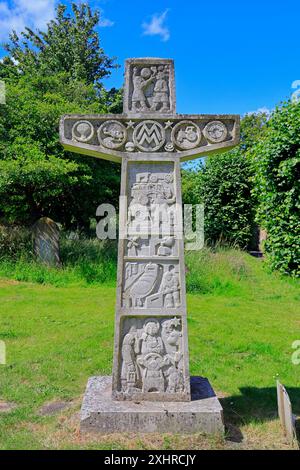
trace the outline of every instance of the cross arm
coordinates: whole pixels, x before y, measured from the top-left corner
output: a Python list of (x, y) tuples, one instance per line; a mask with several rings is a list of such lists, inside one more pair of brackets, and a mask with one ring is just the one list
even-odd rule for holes
[(240, 133), (240, 115), (189, 115), (181, 114), (165, 115), (150, 114), (145, 117), (137, 116), (128, 116), (128, 114), (108, 115), (66, 115), (61, 118), (60, 125), (60, 141), (66, 150), (74, 152), (121, 163), (123, 156), (132, 159), (168, 159), (184, 161), (193, 159), (201, 156), (230, 150), (239, 143)]

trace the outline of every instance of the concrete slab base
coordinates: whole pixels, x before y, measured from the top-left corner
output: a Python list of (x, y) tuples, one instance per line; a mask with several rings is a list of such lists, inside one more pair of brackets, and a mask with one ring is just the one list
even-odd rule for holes
[(194, 433), (203, 432), (209, 434), (224, 434), (223, 411), (220, 403), (207, 379), (200, 377), (191, 377), (191, 388), (192, 400), (188, 402), (165, 402), (145, 401), (141, 402), (112, 400), (111, 395), (112, 382), (110, 376), (97, 376), (89, 378), (81, 410), (81, 419), (80, 428), (81, 432), (95, 432), (107, 434), (121, 432), (147, 433), (151, 432), (172, 433)]

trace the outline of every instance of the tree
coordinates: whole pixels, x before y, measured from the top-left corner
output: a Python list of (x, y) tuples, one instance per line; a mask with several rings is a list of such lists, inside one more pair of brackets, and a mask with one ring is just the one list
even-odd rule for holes
[(253, 113), (247, 114), (242, 118), (241, 123), (241, 135), (239, 148), (241, 152), (245, 153), (249, 150), (261, 139), (264, 134), (266, 130), (266, 125), (269, 118), (269, 114), (265, 112), (259, 112), (257, 113)]
[(300, 273), (300, 103), (293, 103), (289, 101), (278, 107), (272, 114), (262, 139), (257, 142), (249, 154), (253, 168), (254, 195), (258, 202), (257, 220), (267, 231), (268, 237), (265, 243), (265, 250), (270, 267), (284, 273), (299, 277)]
[(0, 216), (10, 222), (30, 224), (41, 216), (47, 215), (69, 227), (77, 226), (88, 227), (90, 217), (95, 215), (96, 208), (103, 200), (117, 203), (119, 183), (119, 169), (117, 165), (106, 161), (98, 161), (64, 152), (59, 142), (58, 129), (59, 117), (66, 112), (76, 113), (83, 112), (100, 113), (108, 110), (97, 102), (94, 88), (78, 82), (71, 83), (64, 73), (47, 77), (21, 77), (16, 84), (7, 85), (7, 105), (0, 107)]
[(181, 170), (182, 182), (182, 198), (184, 204), (191, 204), (193, 205), (201, 203), (201, 197), (200, 193), (201, 187), (201, 178), (204, 167), (202, 161), (198, 161), (196, 162), (189, 162), (188, 164), (184, 164)]
[[(114, 89), (106, 91), (99, 80), (109, 73), (112, 66), (112, 60), (107, 58), (99, 47), (99, 39), (94, 29), (99, 15), (93, 14), (87, 5), (73, 6), (73, 16), (65, 14), (65, 7), (60, 5), (57, 10), (57, 16), (49, 25), (45, 33), (40, 32), (36, 34), (27, 29), (21, 42), (13, 33), (10, 45), (5, 46), (9, 54), (0, 66), (0, 77), (5, 78), (7, 93), (7, 104), (0, 107), (0, 216), (5, 222), (31, 224), (40, 216), (49, 216), (68, 227), (88, 227), (90, 218), (94, 216), (97, 206), (103, 202), (111, 202), (117, 204), (119, 189), (120, 170), (118, 164), (75, 155), (64, 151), (59, 143), (58, 126), (61, 115), (68, 113), (97, 113), (120, 112), (122, 101), (121, 91)], [(63, 54), (69, 54), (65, 62)]]
[(206, 158), (204, 163), (188, 171), (183, 171), (183, 198), (184, 202), (195, 204), (196, 202), (204, 204), (204, 224), (206, 241), (212, 245), (218, 242), (225, 244), (233, 244), (243, 248), (250, 247), (254, 231), (255, 199), (252, 194), (251, 167), (250, 163), (246, 156), (247, 152), (265, 131), (265, 124), (267, 120), (267, 115), (263, 113), (246, 115), (241, 122), (241, 143), (237, 148), (229, 152)]
[(200, 195), (204, 206), (205, 238), (212, 244), (219, 242), (236, 245), (242, 248), (247, 248), (252, 237), (254, 216), (253, 206), (251, 198), (251, 189), (249, 163), (243, 154), (238, 150), (229, 153), (225, 153), (215, 157), (209, 157), (206, 162), (201, 178), (201, 184)]
[(4, 45), (4, 49), (9, 53), (0, 69), (0, 76), (5, 77), (14, 73), (23, 74), (36, 72), (40, 75), (46, 75), (66, 72), (72, 81), (81, 81), (87, 84), (95, 84), (101, 88), (101, 80), (111, 73), (111, 69), (115, 68), (114, 59), (108, 57), (100, 46), (100, 37), (95, 29), (100, 19), (100, 11), (93, 12), (87, 4), (81, 4), (71, 3), (72, 14), (66, 13), (67, 9), (66, 5), (59, 4), (56, 9), (56, 18), (50, 21), (45, 32), (41, 31), (35, 32), (26, 27), (19, 37), (14, 31), (10, 36), (10, 41)]

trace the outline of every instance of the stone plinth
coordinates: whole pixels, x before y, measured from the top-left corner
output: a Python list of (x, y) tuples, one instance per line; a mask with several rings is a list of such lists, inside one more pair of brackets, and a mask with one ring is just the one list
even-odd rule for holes
[(187, 402), (123, 401), (116, 401), (111, 398), (112, 381), (110, 376), (98, 376), (89, 378), (81, 410), (81, 419), (80, 428), (81, 432), (95, 432), (105, 434), (123, 432), (146, 433), (154, 432), (169, 433), (196, 433), (201, 432), (209, 434), (220, 434), (224, 433), (223, 411), (220, 403), (207, 379), (200, 377), (191, 377), (191, 401)]

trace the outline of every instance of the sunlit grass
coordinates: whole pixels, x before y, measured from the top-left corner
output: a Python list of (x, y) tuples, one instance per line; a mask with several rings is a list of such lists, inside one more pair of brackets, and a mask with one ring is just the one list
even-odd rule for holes
[[(7, 365), (0, 365), (0, 399), (15, 403), (18, 407), (9, 413), (0, 413), (0, 448), (151, 448), (152, 443), (145, 438), (120, 436), (87, 439), (79, 437), (77, 412), (89, 375), (110, 374), (112, 365), (113, 335), (115, 296), (115, 265), (109, 272), (109, 283), (92, 275), (90, 280), (76, 270), (82, 259), (75, 254), (72, 263), (73, 274), (68, 278), (67, 271), (71, 266), (53, 270), (40, 266), (44, 276), (42, 283), (31, 273), (28, 277), (29, 283), (7, 280), (3, 277), (19, 278), (20, 268), (16, 268), (13, 275), (1, 265), (0, 296), (0, 339), (5, 341), (7, 349)], [(275, 386), (277, 377), (289, 388), (295, 414), (300, 413), (300, 394), (299, 379), (300, 367), (291, 364), (292, 342), (300, 338), (300, 291), (298, 282), (266, 272), (262, 262), (236, 250), (219, 250), (214, 253), (207, 250), (198, 253), (192, 252), (186, 255), (187, 272), (190, 367), (192, 375), (206, 375), (222, 398), (227, 419), (241, 428), (246, 435), (263, 435), (272, 432), (272, 438), (261, 443), (261, 447), (284, 447), (279, 427), (273, 424), (276, 419), (276, 399)], [(205, 447), (222, 448), (227, 445), (222, 441), (199, 436), (181, 438), (176, 436), (163, 439), (158, 436), (156, 442), (163, 448), (201, 448)], [(41, 417), (37, 412), (43, 403), (59, 399), (73, 402), (73, 408), (53, 417)], [(107, 254), (107, 265), (115, 263), (113, 254)], [(90, 260), (86, 256), (86, 263), (90, 268)], [(256, 442), (250, 445), (256, 448), (260, 444)], [(58, 283), (59, 275), (65, 281)]]

